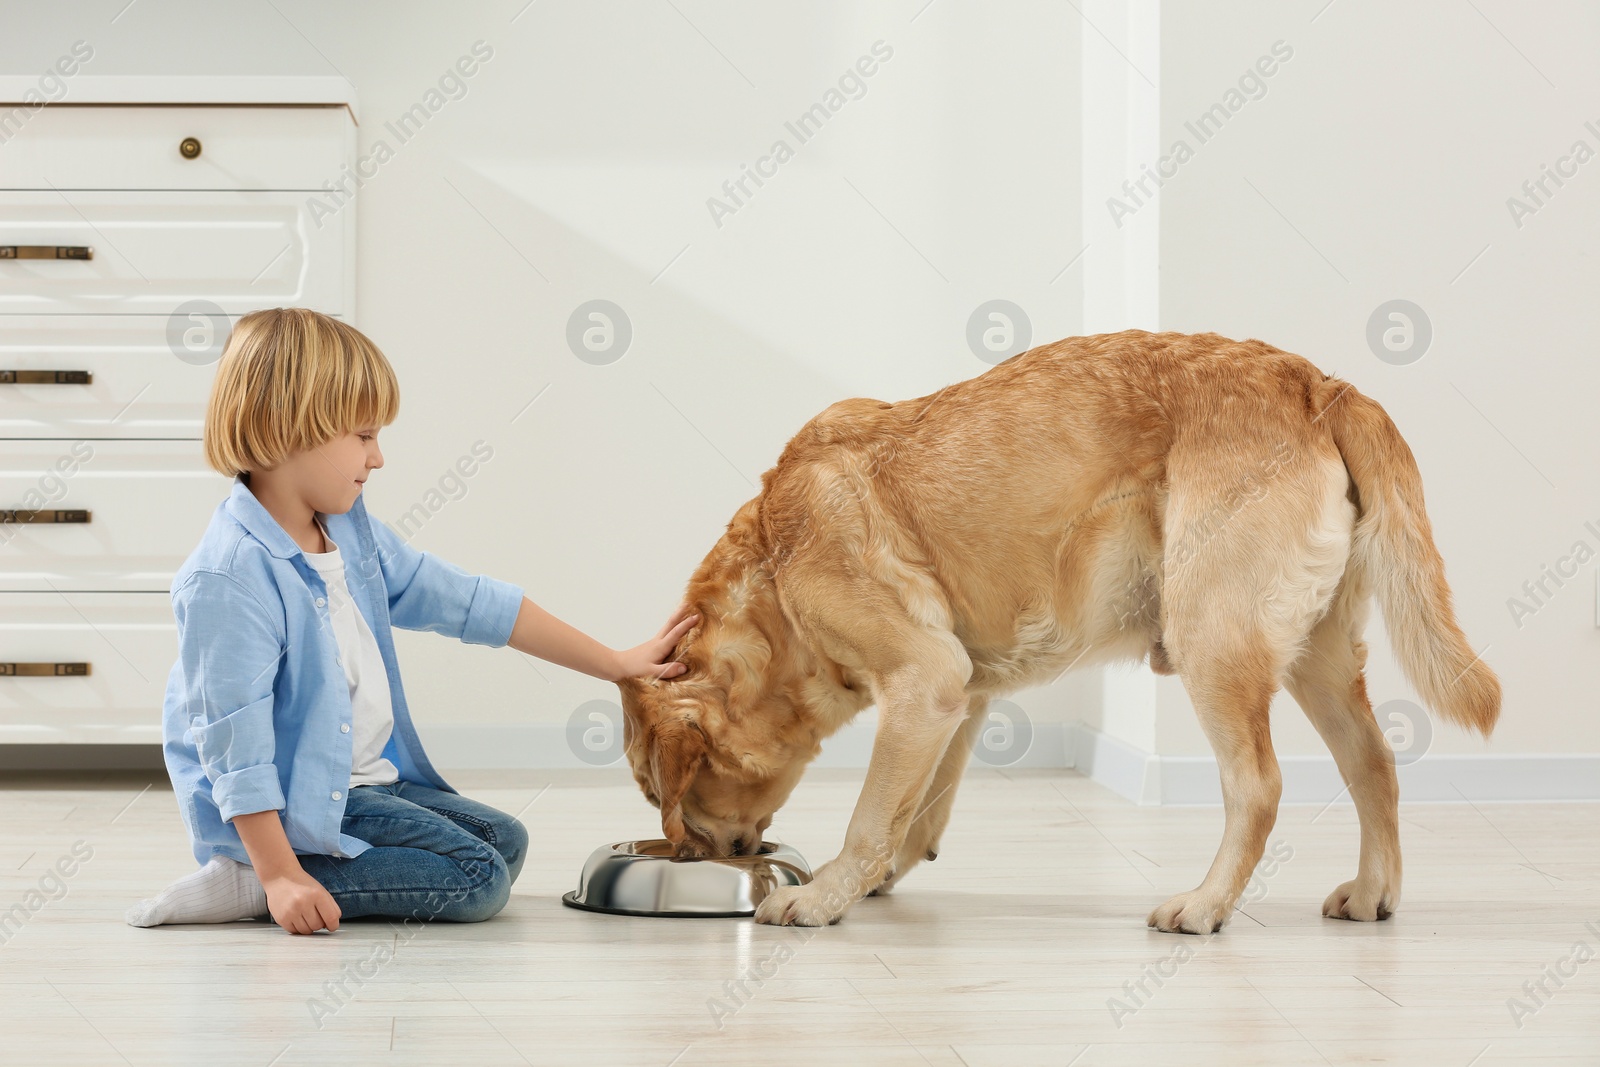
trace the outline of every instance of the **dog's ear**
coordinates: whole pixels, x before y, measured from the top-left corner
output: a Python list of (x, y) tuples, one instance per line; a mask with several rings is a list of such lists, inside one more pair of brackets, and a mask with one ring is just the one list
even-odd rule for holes
[[(653, 700), (653, 693), (649, 685), (636, 678), (625, 678), (617, 680), (623, 714), (623, 749), (630, 764), (636, 771), (643, 770), (648, 772), (649, 762), (647, 755), (641, 759), (635, 748), (649, 743), (650, 726), (657, 714)], [(645, 783), (641, 776), (640, 781), (642, 787)]]
[(681, 804), (694, 778), (707, 760), (706, 737), (697, 723), (687, 718), (672, 718), (657, 722), (651, 731), (650, 744), (651, 774), (656, 795), (659, 799), (664, 837), (675, 846), (681, 844), (686, 836)]

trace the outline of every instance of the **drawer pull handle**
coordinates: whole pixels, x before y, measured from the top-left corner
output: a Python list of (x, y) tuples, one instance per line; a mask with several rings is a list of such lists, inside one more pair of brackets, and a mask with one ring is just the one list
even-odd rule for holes
[(92, 672), (90, 662), (8, 662), (0, 664), (0, 676), (50, 677), (55, 676), (89, 676)]
[(0, 370), (0, 384), (91, 384), (93, 380), (93, 373), (85, 370)]
[(16, 245), (0, 245), (0, 259), (57, 259), (90, 260), (94, 258), (93, 246)]
[(0, 523), (9, 524), (82, 524), (91, 522), (91, 511), (78, 509), (52, 509), (44, 510), (22, 509), (0, 509)]

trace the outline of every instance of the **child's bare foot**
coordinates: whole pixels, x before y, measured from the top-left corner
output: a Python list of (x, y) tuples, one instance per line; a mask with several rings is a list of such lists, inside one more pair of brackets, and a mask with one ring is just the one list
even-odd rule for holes
[(155, 897), (140, 902), (128, 910), (125, 921), (136, 927), (150, 927), (165, 924), (228, 922), (268, 915), (267, 896), (252, 867), (219, 854), (196, 872), (172, 884)]

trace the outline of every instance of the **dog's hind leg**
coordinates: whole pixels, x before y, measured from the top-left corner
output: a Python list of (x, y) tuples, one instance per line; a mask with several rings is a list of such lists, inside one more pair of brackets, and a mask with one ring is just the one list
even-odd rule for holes
[(1362, 675), (1366, 649), (1361, 637), (1368, 596), (1358, 574), (1349, 573), (1328, 614), (1314, 629), (1307, 647), (1287, 672), (1286, 685), (1328, 746), (1355, 803), (1360, 825), (1360, 856), (1356, 878), (1337, 887), (1323, 904), (1324, 916), (1365, 921), (1385, 919), (1398, 907), (1401, 881), (1401, 857), (1398, 824), (1398, 785), (1392, 753), (1373, 714)]
[(1271, 743), (1268, 712), (1276, 685), (1267, 659), (1243, 641), (1216, 642), (1178, 644), (1178, 635), (1169, 631), (1168, 640), (1173, 647), (1181, 647), (1183, 681), (1218, 760), (1224, 801), (1225, 825), (1221, 846), (1202, 884), (1194, 890), (1171, 898), (1151, 912), (1147, 924), (1165, 932), (1212, 933), (1225, 924), (1261, 856), (1274, 823), (1281, 792), (1281, 774)]
[[(1162, 644), (1179, 672), (1218, 760), (1226, 821), (1221, 846), (1201, 886), (1161, 904), (1149, 915), (1148, 924), (1166, 932), (1210, 933), (1227, 921), (1263, 852), (1281, 798), (1281, 775), (1270, 738), (1269, 705), (1290, 663), (1300, 655), (1310, 633), (1329, 606), (1349, 557), (1353, 509), (1345, 498), (1346, 478), (1341, 463), (1307, 457), (1277, 467), (1259, 495), (1233, 501), (1225, 490), (1174, 496), (1168, 515), (1173, 524), (1163, 585)], [(1228, 484), (1212, 470), (1212, 485)]]
[(966, 719), (945, 750), (937, 771), (914, 816), (898, 849), (889, 875), (883, 883), (869, 895), (885, 895), (916, 865), (925, 860), (932, 861), (937, 857), (941, 838), (950, 816), (959, 784), (969, 761), (974, 740), (986, 720), (989, 700), (984, 696), (972, 696), (970, 700)]

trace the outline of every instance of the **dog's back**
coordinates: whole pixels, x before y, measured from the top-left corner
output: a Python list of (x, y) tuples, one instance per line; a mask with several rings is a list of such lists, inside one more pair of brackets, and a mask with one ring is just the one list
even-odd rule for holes
[(777, 540), (815, 539), (823, 529), (836, 551), (861, 561), (876, 579), (894, 584), (915, 616), (955, 630), (973, 658), (976, 685), (1000, 690), (1052, 676), (1067, 665), (1144, 655), (1158, 637), (1160, 595), (1169, 531), (1170, 462), (1192, 460), (1194, 488), (1212, 501), (1177, 549), (1187, 561), (1213, 526), (1258, 496), (1286, 454), (1336, 457), (1327, 434), (1307, 425), (1309, 404), (1326, 377), (1306, 360), (1258, 342), (1234, 342), (1219, 336), (1130, 332), (1065, 340), (1018, 355), (975, 378), (897, 404), (859, 398), (835, 404), (798, 432), (769, 476), (761, 516)]

